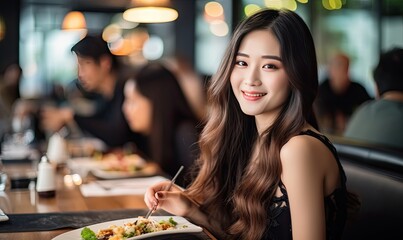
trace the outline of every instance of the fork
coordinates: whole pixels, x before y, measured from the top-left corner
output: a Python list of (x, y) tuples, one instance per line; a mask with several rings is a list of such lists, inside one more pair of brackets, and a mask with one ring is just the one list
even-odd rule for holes
[[(176, 179), (184, 168), (184, 166), (181, 166), (175, 175), (170, 182), (170, 183), (166, 189), (165, 190), (165, 191), (169, 191), (173, 185), (175, 183)], [(145, 217), (145, 219), (148, 219), (155, 210), (156, 210), (157, 206), (158, 205), (154, 205), (153, 208), (150, 209), (147, 213)]]

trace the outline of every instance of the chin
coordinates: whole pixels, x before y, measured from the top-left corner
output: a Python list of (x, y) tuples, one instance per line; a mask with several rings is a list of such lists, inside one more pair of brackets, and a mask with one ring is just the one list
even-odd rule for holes
[(250, 116), (255, 116), (259, 114), (257, 111), (247, 110), (242, 109), (242, 112), (247, 115)]

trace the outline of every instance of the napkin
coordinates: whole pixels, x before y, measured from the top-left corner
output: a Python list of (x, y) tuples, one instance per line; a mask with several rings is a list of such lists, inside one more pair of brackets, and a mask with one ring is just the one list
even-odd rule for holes
[(88, 197), (110, 196), (123, 195), (141, 195), (145, 194), (147, 188), (153, 185), (162, 181), (168, 180), (167, 178), (160, 176), (152, 176), (154, 177), (134, 178), (127, 179), (109, 180), (100, 180), (91, 182), (80, 186), (80, 190), (83, 196)]

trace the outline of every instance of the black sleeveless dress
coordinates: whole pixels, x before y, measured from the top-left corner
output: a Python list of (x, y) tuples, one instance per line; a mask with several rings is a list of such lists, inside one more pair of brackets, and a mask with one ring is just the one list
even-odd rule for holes
[[(346, 219), (347, 211), (347, 204), (346, 177), (343, 169), (338, 157), (336, 150), (330, 141), (324, 136), (310, 130), (306, 130), (299, 135), (308, 135), (317, 138), (329, 148), (335, 157), (339, 168), (341, 182), (340, 187), (336, 189), (329, 195), (324, 198), (326, 219), (326, 239), (329, 240), (341, 239)], [(287, 192), (282, 182), (280, 182), (280, 188), (283, 195), (280, 197), (273, 198), (270, 210), (270, 219), (268, 219), (268, 226), (263, 239), (278, 240), (285, 240), (292, 239), (292, 234), (291, 217)]]

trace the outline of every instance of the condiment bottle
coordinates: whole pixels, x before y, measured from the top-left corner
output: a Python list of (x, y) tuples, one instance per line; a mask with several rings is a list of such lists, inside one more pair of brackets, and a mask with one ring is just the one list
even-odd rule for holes
[(42, 156), (41, 160), (38, 166), (38, 172), (36, 188), (37, 192), (40, 197), (54, 197), (56, 192), (56, 175), (55, 177), (56, 171), (55, 166), (49, 162), (49, 160), (45, 154), (44, 156)]

